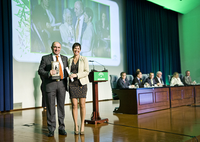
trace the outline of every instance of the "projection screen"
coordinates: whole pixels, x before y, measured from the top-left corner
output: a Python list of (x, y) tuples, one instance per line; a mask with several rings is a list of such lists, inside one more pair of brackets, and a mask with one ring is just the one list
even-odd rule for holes
[(120, 63), (120, 46), (119, 23), (119, 9), (117, 3), (112, 1), (106, 0), (84, 0), (80, 1), (72, 0), (12, 0), (13, 26), (13, 57), (19, 62), (26, 62), (39, 63), (42, 56), (51, 53), (51, 45), (53, 41), (57, 41), (61, 43), (62, 47), (61, 54), (65, 55), (69, 57), (73, 56), (72, 50), (72, 44), (76, 42), (81, 43), (82, 47), (81, 51), (81, 55), (86, 56), (89, 60), (93, 60), (98, 62), (106, 66), (118, 66)]

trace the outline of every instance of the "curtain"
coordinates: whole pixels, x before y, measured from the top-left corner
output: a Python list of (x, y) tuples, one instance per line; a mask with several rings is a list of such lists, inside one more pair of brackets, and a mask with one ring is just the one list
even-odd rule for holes
[(147, 73), (152, 72), (156, 73), (158, 71), (162, 71), (163, 75), (162, 76), (166, 84), (169, 84), (167, 76), (173, 74), (174, 71), (181, 72), (180, 61), (179, 39), (178, 28), (178, 13), (165, 9), (162, 7), (152, 3), (145, 0), (126, 0), (126, 26), (127, 48), (127, 58), (128, 74), (133, 74), (138, 67), (142, 73)]
[(1, 0), (0, 3), (0, 32), (1, 30), (0, 35), (0, 111), (8, 111), (13, 109), (13, 66), (12, 47), (12, 19), (11, 0)]

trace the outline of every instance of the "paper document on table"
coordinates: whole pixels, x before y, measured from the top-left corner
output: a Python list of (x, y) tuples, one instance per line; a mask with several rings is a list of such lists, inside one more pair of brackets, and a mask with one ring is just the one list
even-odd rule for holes
[[(68, 67), (66, 67), (66, 70), (69, 75), (73, 74), (70, 72)], [(72, 77), (71, 79), (72, 83), (74, 80)]]

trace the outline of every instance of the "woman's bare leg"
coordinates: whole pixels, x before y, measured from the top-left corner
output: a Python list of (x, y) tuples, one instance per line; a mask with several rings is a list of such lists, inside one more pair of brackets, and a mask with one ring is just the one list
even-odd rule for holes
[(85, 104), (86, 98), (79, 98), (80, 111), (81, 119), (81, 132), (85, 131), (84, 130), (84, 124), (86, 112)]
[(78, 99), (77, 98), (73, 98), (71, 99), (72, 105), (72, 114), (74, 122), (75, 129), (74, 127), (75, 131), (80, 131), (78, 129), (78, 125), (77, 121), (78, 117)]

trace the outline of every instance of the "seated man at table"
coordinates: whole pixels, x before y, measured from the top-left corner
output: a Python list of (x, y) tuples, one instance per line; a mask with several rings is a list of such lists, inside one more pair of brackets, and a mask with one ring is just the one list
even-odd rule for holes
[(157, 84), (157, 86), (163, 86), (164, 84), (164, 83), (162, 79), (162, 73), (163, 72), (159, 71), (156, 73), (156, 77), (154, 78)]
[(193, 83), (190, 75), (190, 71), (188, 70), (187, 69), (186, 74), (183, 79), (184, 86), (185, 85), (192, 85), (197, 83), (194, 81), (193, 80)]
[(157, 84), (154, 78), (154, 74), (155, 73), (151, 72), (150, 71), (149, 76), (146, 80), (145, 83), (147, 86), (153, 86), (157, 85)]
[(143, 72), (140, 71), (136, 72), (136, 77), (134, 79), (132, 84), (136, 86), (136, 87), (139, 86), (140, 88), (144, 87), (144, 84), (142, 78), (142, 73)]
[(120, 75), (121, 77), (118, 79), (117, 84), (117, 89), (128, 88), (133, 88), (136, 86), (129, 84), (131, 83), (127, 80), (126, 75), (126, 73), (125, 72), (121, 72)]
[(181, 81), (179, 77), (179, 73), (178, 72), (174, 72), (173, 76), (170, 83), (170, 86), (184, 86), (184, 85)]

